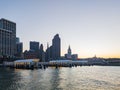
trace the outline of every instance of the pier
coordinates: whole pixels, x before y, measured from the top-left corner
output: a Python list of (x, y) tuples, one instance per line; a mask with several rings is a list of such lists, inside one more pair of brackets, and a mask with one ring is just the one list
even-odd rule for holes
[(57, 68), (62, 67), (70, 67), (85, 66), (89, 66), (90, 64), (89, 65), (88, 61), (83, 60), (79, 61), (65, 60), (54, 60), (47, 62), (39, 62), (39, 60), (35, 59), (30, 59), (26, 60), (17, 60), (13, 62), (4, 62), (3, 66), (4, 64), (4, 67), (7, 67), (19, 69), (46, 69), (48, 67), (53, 67)]

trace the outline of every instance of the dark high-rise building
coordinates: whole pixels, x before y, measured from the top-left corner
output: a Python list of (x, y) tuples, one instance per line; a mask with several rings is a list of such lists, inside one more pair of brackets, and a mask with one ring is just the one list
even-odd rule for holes
[(19, 43), (20, 41), (19, 37), (16, 37), (16, 43)]
[(49, 44), (47, 44), (47, 50), (46, 48), (45, 58), (46, 62), (49, 62), (52, 58), (52, 46), (49, 47)]
[(16, 47), (17, 53), (16, 52), (17, 56), (16, 54), (17, 57), (22, 57), (23, 49), (23, 43), (21, 42), (17, 43), (16, 42), (17, 49)]
[(39, 42), (34, 41), (30, 41), (30, 50), (38, 51), (39, 49)]
[(24, 58), (28, 59), (32, 58), (30, 59), (35, 58), (39, 58), (39, 42), (34, 41), (30, 41), (30, 50), (25, 52), (24, 53)]
[(23, 58), (23, 43), (21, 42), (20, 41), (19, 37), (16, 37), (16, 52), (15, 56), (19, 58)]
[(56, 34), (53, 39), (52, 42), (52, 59), (54, 59), (55, 60), (60, 58), (61, 54), (61, 41), (59, 35), (60, 34)]
[(43, 44), (41, 44), (40, 47), (39, 53), (39, 57), (40, 61), (45, 62), (45, 53), (43, 49)]
[(16, 52), (16, 23), (13, 22), (2, 18), (1, 20), (0, 18), (0, 57), (1, 55), (10, 56), (14, 56)]

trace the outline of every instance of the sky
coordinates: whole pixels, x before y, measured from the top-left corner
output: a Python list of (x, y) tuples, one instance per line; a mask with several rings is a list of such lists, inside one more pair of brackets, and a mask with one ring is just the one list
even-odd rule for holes
[(29, 50), (29, 42), (32, 41), (37, 41), (44, 45), (44, 50), (46, 50), (47, 45), (47, 41), (51, 46), (54, 35), (58, 33), (61, 39), (61, 54), (63, 55), (68, 52), (67, 51), (69, 44), (71, 47), (73, 55), (74, 54), (78, 54), (80, 59), (81, 58), (85, 58), (92, 57), (95, 55), (98, 57), (111, 58), (120, 58), (120, 0), (0, 0), (0, 18), (3, 18), (16, 22), (17, 26), (17, 37), (19, 37), (21, 42), (23, 42), (24, 48), (24, 50)]

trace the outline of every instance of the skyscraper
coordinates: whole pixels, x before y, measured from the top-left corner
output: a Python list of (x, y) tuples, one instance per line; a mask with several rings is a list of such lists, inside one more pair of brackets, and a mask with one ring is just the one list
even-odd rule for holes
[(56, 34), (53, 39), (52, 42), (52, 59), (54, 59), (55, 60), (60, 58), (61, 54), (61, 41), (59, 35), (60, 34)]
[(52, 58), (52, 46), (49, 47), (49, 44), (47, 42), (47, 50), (46, 48), (45, 58), (46, 62), (50, 61)]
[(43, 49), (43, 44), (40, 45), (39, 53), (39, 57), (40, 61), (45, 62), (45, 53)]
[(14, 56), (16, 52), (16, 23), (13, 22), (2, 18), (1, 20), (0, 18), (0, 55), (10, 56)]
[(17, 43), (16, 42), (17, 49), (16, 47), (17, 53), (16, 52), (17, 56), (18, 57), (22, 57), (23, 49), (23, 43), (21, 42)]
[(19, 41), (21, 40), (17, 37), (16, 38), (16, 57), (20, 57), (21, 58), (22, 57), (23, 49), (23, 43)]
[(39, 42), (34, 41), (30, 41), (30, 50), (29, 51), (25, 51), (24, 54), (24, 58), (29, 59), (33, 59), (31, 58), (35, 59), (33, 58), (39, 58)]
[(38, 51), (39, 49), (39, 42), (34, 41), (30, 41), (30, 50)]

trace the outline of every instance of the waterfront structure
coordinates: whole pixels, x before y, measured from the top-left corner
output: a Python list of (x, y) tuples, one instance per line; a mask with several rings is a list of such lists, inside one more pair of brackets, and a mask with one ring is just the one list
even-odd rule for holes
[(39, 49), (39, 42), (34, 41), (30, 41), (30, 50), (38, 51)]
[(65, 58), (68, 59), (77, 60), (78, 58), (78, 54), (72, 54), (72, 51), (69, 44), (68, 50), (66, 55), (65, 53)]
[(30, 51), (25, 50), (27, 51), (24, 51), (24, 59), (38, 59), (39, 57), (38, 58), (38, 53), (33, 50), (28, 50)]
[(73, 60), (77, 60), (78, 58), (78, 54), (72, 54), (72, 56), (71, 56)]
[(56, 34), (53, 39), (52, 42), (52, 59), (54, 59), (55, 60), (60, 58), (61, 56), (61, 40), (59, 36), (59, 34)]
[(65, 54), (65, 58), (70, 59), (73, 57), (71, 55), (72, 53), (70, 46), (69, 46), (67, 54)]
[(38, 67), (38, 65), (39, 59), (26, 59), (22, 60), (18, 60), (14, 61), (14, 68), (20, 68), (33, 69), (36, 67)]
[(16, 23), (3, 18), (1, 19), (0, 20), (0, 56), (8, 56), (13, 57), (15, 55), (16, 51)]

